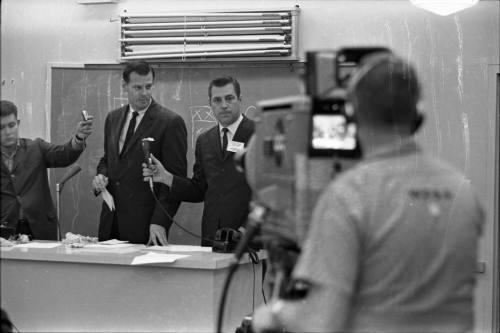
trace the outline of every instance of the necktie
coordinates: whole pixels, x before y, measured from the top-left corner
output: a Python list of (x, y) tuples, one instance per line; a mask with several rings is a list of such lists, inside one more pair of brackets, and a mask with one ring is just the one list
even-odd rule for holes
[(129, 123), (129, 125), (127, 130), (125, 139), (121, 152), (122, 153), (125, 151), (128, 143), (132, 137), (133, 136), (136, 124), (136, 117), (138, 116), (138, 112), (134, 111), (132, 114), (132, 117)]
[(225, 156), (228, 144), (228, 138), (227, 136), (228, 128), (222, 128), (223, 135), (222, 142), (222, 147), (223, 155)]

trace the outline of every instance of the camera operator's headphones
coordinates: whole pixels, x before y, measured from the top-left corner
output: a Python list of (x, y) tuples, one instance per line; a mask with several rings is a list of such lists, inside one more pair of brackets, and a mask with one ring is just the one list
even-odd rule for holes
[[(391, 72), (383, 74), (390, 75), (396, 75), (407, 80), (411, 90), (409, 96), (414, 99), (412, 109), (413, 114), (410, 125), (411, 134), (414, 134), (421, 126), (424, 120), (424, 115), (418, 110), (417, 103), (420, 96), (420, 86), (417, 77), (416, 72), (413, 67), (389, 51), (382, 51), (367, 56), (362, 59), (360, 65), (357, 70), (355, 70), (350, 80), (348, 89), (352, 92), (359, 83), (370, 73), (379, 66), (385, 64), (391, 66)], [(393, 114), (387, 121), (394, 123), (398, 122)]]

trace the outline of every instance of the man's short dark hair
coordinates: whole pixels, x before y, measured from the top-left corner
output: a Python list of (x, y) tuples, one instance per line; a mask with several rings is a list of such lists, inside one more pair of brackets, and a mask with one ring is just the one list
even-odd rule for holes
[(17, 120), (18, 113), (17, 108), (15, 104), (9, 101), (5, 100), (1, 100), (0, 105), (0, 116), (3, 117), (10, 116), (8, 115), (14, 114)]
[(135, 72), (140, 75), (146, 75), (150, 73), (151, 72), (153, 77), (153, 81), (155, 78), (155, 74), (154, 70), (151, 65), (144, 61), (135, 61), (127, 63), (127, 64), (123, 71), (122, 77), (125, 82), (129, 84), (130, 76), (131, 72)]
[(241, 90), (239, 82), (237, 80), (230, 76), (222, 76), (224, 77), (219, 77), (212, 80), (209, 85), (208, 90), (209, 99), (211, 99), (212, 95), (212, 91), (211, 91), (213, 86), (217, 87), (221, 87), (225, 86), (229, 84), (233, 84), (235, 92), (238, 98), (240, 98), (241, 94)]
[(380, 53), (371, 55), (363, 59), (358, 70), (356, 70), (351, 78), (348, 95), (357, 99), (358, 103), (363, 105), (362, 108), (372, 122), (388, 125), (399, 125), (412, 124), (419, 115), (417, 107), (421, 91), (420, 86), (416, 72), (411, 64), (399, 57), (391, 53)]

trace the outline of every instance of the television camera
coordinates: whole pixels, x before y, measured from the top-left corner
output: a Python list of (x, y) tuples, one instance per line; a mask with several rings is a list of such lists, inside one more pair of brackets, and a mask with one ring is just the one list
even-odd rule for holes
[[(252, 218), (251, 212), (248, 224), (251, 230), (260, 229), (260, 239), (268, 253), (271, 299), (298, 299), (306, 296), (308, 287), (306, 281), (292, 281), (291, 274), (307, 232), (313, 209), (320, 194), (326, 185), (341, 171), (353, 165), (361, 158), (362, 152), (357, 136), (357, 124), (353, 112), (345, 102), (345, 94), (348, 81), (352, 73), (366, 55), (377, 52), (391, 52), (385, 47), (357, 47), (332, 50), (307, 52), (304, 79), (306, 94), (261, 101), (257, 104), (256, 126), (255, 135), (251, 140), (244, 157), (244, 166), (248, 181), (253, 191), (255, 200), (254, 205), (266, 213), (258, 214), (258, 218)], [(251, 317), (247, 317), (236, 332), (251, 332)]]
[(312, 211), (320, 193), (336, 174), (356, 163), (362, 154), (360, 145), (357, 138), (357, 127), (354, 114), (345, 102), (345, 91), (350, 75), (366, 55), (377, 52), (390, 52), (387, 48), (379, 47), (358, 47), (335, 50), (307, 52), (304, 78), (306, 94), (261, 101), (257, 105), (256, 130), (245, 156), (245, 167), (248, 181), (253, 190), (257, 202), (264, 203), (269, 213), (263, 226), (262, 238), (266, 238), (276, 232), (296, 242), (299, 248), (306, 234)]

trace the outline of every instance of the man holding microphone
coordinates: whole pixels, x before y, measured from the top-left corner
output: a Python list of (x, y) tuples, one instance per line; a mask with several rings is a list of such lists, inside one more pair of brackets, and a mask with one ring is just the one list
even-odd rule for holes
[(39, 138), (34, 140), (19, 137), (19, 128), (20, 122), (16, 105), (9, 101), (3, 99), (0, 103), (1, 115), (1, 152), (2, 156), (1, 173), (1, 222), (7, 222), (7, 227), (12, 227), (16, 234), (26, 234), (36, 239), (57, 240), (57, 216), (50, 192), (47, 172), (47, 168), (66, 167), (73, 163), (79, 158), (85, 147), (85, 140), (92, 132), (93, 117), (89, 116), (88, 120), (78, 122), (75, 133), (67, 143), (59, 145), (49, 143)]
[[(168, 188), (164, 187), (157, 187), (153, 196), (149, 185), (142, 181), (141, 172), (144, 155), (142, 148), (142, 139), (152, 138), (151, 153), (158, 157), (171, 173), (182, 177), (186, 176), (187, 164), (186, 154), (187, 150), (187, 130), (183, 118), (176, 113), (158, 104), (152, 97), (155, 80), (155, 70), (145, 61), (127, 63), (122, 75), (122, 86), (128, 97), (128, 104), (109, 113), (105, 121), (104, 136), (104, 154), (97, 167), (97, 171), (92, 183), (96, 194), (107, 190), (113, 198), (115, 209), (111, 209), (105, 202), (102, 206), (98, 235), (100, 240), (117, 239), (139, 244), (167, 245), (167, 232), (173, 218), (181, 202), (169, 198)], [(167, 217), (164, 210), (170, 215)]]
[(222, 76), (212, 80), (209, 85), (208, 92), (209, 102), (213, 113), (218, 123), (200, 135), (196, 140), (195, 159), (192, 178), (179, 177), (166, 170), (160, 161), (153, 156), (153, 165), (154, 173), (144, 165), (143, 174), (148, 182), (151, 176), (154, 182), (160, 182), (168, 186), (172, 198), (189, 202), (204, 202), (202, 222), (202, 246), (212, 246), (217, 230), (224, 228), (228, 228), (242, 232), (245, 226), (249, 210), (249, 204), (251, 197), (251, 191), (244, 174), (238, 171), (234, 162), (234, 154), (243, 150), (254, 131), (254, 122), (241, 113), (241, 87), (237, 80), (229, 76)]

